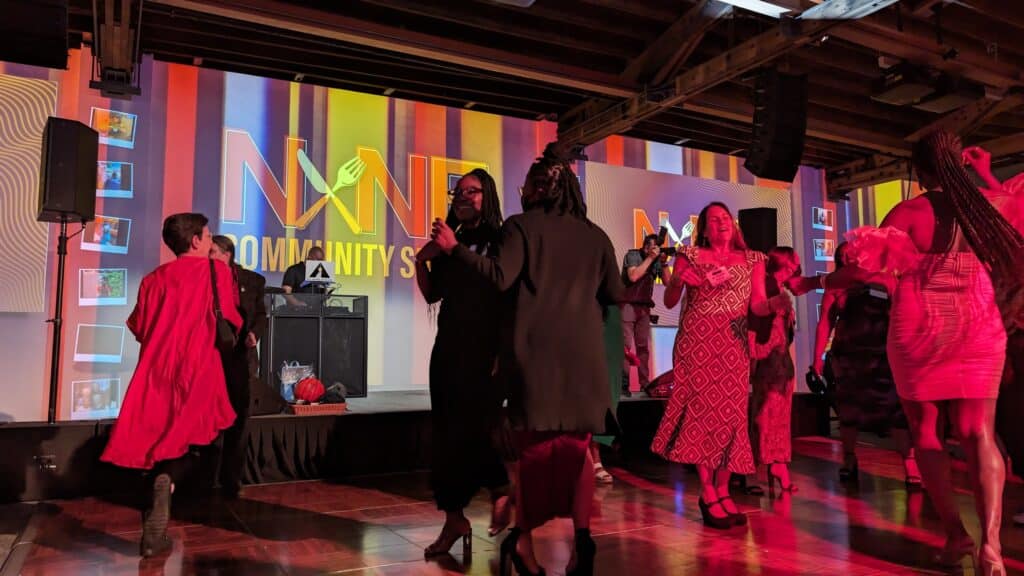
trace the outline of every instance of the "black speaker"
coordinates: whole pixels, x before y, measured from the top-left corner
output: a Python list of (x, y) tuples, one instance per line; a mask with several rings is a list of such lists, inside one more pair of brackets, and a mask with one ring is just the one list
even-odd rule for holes
[(51, 68), (66, 69), (68, 57), (68, 0), (0, 0), (0, 38), (4, 38), (0, 45), (0, 60)]
[(253, 416), (260, 415), (279, 414), (283, 411), (287, 404), (279, 392), (273, 389), (260, 378), (254, 376), (249, 380), (250, 388), (250, 397), (249, 414)]
[(739, 225), (745, 241), (749, 249), (765, 252), (777, 246), (777, 210), (773, 208), (740, 209), (738, 215)]
[(269, 338), (263, 338), (270, 348), (263, 350), (262, 380), (274, 389), (279, 389), (280, 382), (278, 374), (283, 362), (297, 362), (302, 365), (313, 365), (316, 373), (326, 387), (339, 382), (344, 385), (347, 397), (367, 397), (367, 320), (365, 316), (355, 315), (329, 316), (290, 316), (274, 314), (270, 320)]
[(762, 71), (758, 76), (755, 87), (752, 141), (744, 165), (752, 173), (758, 177), (783, 181), (792, 181), (799, 167), (803, 152), (806, 126), (807, 90), (807, 75), (794, 75), (782, 73), (772, 67)]
[(50, 116), (47, 122), (43, 137), (40, 170), (40, 185), (38, 221), (59, 222), (63, 219), (85, 222), (94, 220), (96, 193), (98, 146), (98, 132), (80, 122)]

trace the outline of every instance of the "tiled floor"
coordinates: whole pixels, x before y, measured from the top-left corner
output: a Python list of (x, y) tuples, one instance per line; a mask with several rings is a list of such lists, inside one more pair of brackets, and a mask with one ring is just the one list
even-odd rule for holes
[[(483, 494), (468, 509), (475, 531), (470, 557), (464, 557), (458, 544), (451, 557), (424, 562), (421, 551), (437, 534), (443, 520), (430, 501), (426, 474), (367, 478), (344, 484), (308, 482), (250, 487), (241, 502), (178, 506), (171, 533), (176, 545), (169, 557), (143, 561), (138, 558), (139, 512), (126, 504), (90, 498), (55, 502), (22, 572), (27, 575), (154, 574), (280, 574), (303, 575), (329, 573), (388, 575), (464, 573), (497, 574), (497, 540), (486, 537), (489, 506)], [(696, 477), (679, 467), (645, 461), (611, 469), (618, 478), (613, 486), (599, 488), (592, 528), (598, 546), (597, 575), (709, 574), (726, 575), (821, 574), (825, 575), (940, 574), (928, 561), (941, 542), (934, 513), (921, 494), (908, 495), (903, 487), (902, 466), (894, 453), (872, 448), (861, 450), (861, 483), (850, 489), (837, 482), (838, 445), (822, 438), (796, 441), (795, 480), (801, 491), (783, 498), (741, 496), (736, 499), (750, 520), (748, 527), (723, 533), (701, 526), (694, 491)], [(569, 555), (565, 541), (572, 532), (568, 521), (554, 521), (536, 533), (537, 554), (550, 574), (561, 574)], [(1004, 546), (1011, 574), (1024, 572), (1024, 529), (1013, 528), (1006, 519)], [(968, 494), (963, 491), (961, 503), (971, 531), (977, 534), (977, 523)], [(1021, 484), (1008, 485), (1007, 512), (1024, 500)], [(965, 561), (963, 573), (972, 574), (971, 562)]]

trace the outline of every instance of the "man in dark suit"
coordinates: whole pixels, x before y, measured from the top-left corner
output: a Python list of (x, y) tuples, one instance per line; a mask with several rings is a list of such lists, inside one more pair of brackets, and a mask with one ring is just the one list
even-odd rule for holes
[(224, 497), (231, 499), (237, 498), (240, 492), (245, 455), (245, 435), (251, 395), (251, 381), (258, 377), (259, 366), (257, 347), (267, 328), (267, 315), (264, 298), (266, 280), (263, 276), (238, 266), (234, 259), (235, 251), (233, 242), (227, 236), (214, 236), (211, 257), (223, 260), (232, 268), (239, 290), (239, 311), (244, 321), (238, 342), (230, 355), (223, 358), (229, 398), (236, 415), (235, 423), (224, 432), (219, 475), (219, 480)]

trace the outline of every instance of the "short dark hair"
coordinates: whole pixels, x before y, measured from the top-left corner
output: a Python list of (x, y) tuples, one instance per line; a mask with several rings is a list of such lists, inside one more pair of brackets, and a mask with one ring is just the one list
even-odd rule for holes
[(325, 254), (324, 249), (320, 246), (314, 245), (307, 251), (306, 258), (309, 259), (314, 259), (313, 256), (314, 251), (318, 251), (322, 256)]
[(180, 213), (169, 216), (163, 221), (162, 238), (165, 244), (177, 257), (189, 251), (194, 236), (202, 236), (204, 227), (206, 227), (209, 221), (205, 215), (198, 213)]
[(659, 237), (657, 234), (650, 234), (645, 236), (643, 241), (640, 247), (645, 247), (649, 242), (653, 242), (657, 246)]
[(235, 246), (233, 242), (229, 237), (222, 235), (216, 235), (212, 237), (212, 241), (223, 251), (230, 255), (230, 261), (234, 263), (235, 257)]

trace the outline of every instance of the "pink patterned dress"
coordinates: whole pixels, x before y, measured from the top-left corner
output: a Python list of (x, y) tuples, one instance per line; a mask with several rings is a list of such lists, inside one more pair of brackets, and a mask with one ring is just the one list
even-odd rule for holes
[[(851, 254), (861, 268), (871, 271), (892, 271), (898, 277), (891, 314), (888, 339), (888, 354), (898, 394), (902, 398), (914, 401), (997, 398), (1005, 359), (1007, 336), (999, 310), (996, 305), (994, 289), (986, 269), (973, 252), (920, 253), (906, 233), (898, 229), (862, 227), (849, 233)], [(956, 246), (961, 233), (958, 228), (952, 245)]]
[(752, 399), (752, 413), (754, 421), (751, 431), (756, 461), (760, 464), (787, 463), (792, 460), (791, 431), (792, 398), (795, 385), (795, 369), (790, 351), (795, 321), (795, 308), (790, 304), (766, 319), (770, 326), (767, 341), (762, 342), (756, 337), (751, 339), (751, 354), (755, 361), (751, 382), (753, 390)]
[[(750, 303), (753, 266), (766, 258), (760, 252), (747, 251), (745, 263), (729, 266), (731, 278), (717, 287), (706, 283), (699, 287), (687, 287), (686, 301), (674, 347), (674, 388), (651, 447), (652, 451), (670, 461), (702, 465), (746, 475), (755, 471), (748, 430), (748, 405), (750, 358), (748, 347), (747, 315)], [(714, 266), (697, 263), (697, 247), (687, 247), (682, 255), (702, 274), (709, 272)]]

